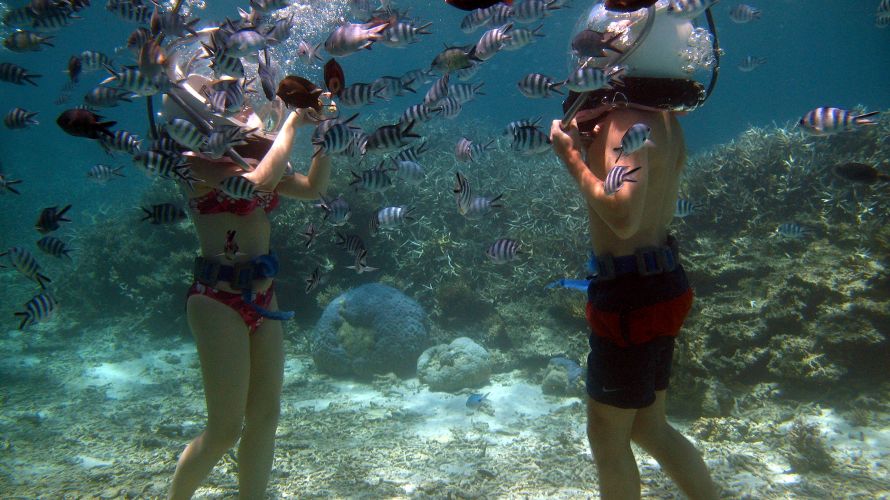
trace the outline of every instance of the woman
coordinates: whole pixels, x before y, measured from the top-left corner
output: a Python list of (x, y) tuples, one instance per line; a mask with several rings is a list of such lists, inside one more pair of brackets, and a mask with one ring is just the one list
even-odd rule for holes
[[(282, 120), (277, 135), (250, 141), (248, 145), (236, 149), (254, 170), (247, 171), (230, 159), (213, 160), (198, 154), (191, 157), (189, 163), (193, 177), (200, 179), (191, 193), (189, 203), (200, 242), (201, 256), (196, 259), (195, 282), (187, 295), (187, 318), (195, 339), (202, 370), (208, 418), (204, 432), (188, 444), (179, 459), (169, 494), (170, 499), (190, 498), (223, 454), (240, 439), (238, 454), (240, 498), (264, 498), (273, 459), (274, 442), (279, 414), (284, 365), (282, 328), (280, 322), (288, 314), (279, 312), (272, 279), (277, 269), (277, 260), (270, 252), (270, 213), (278, 204), (279, 196), (316, 200), (329, 184), (330, 159), (322, 153), (314, 157), (307, 175), (297, 173), (285, 175), (297, 129), (317, 123), (318, 116), (312, 109), (297, 109)], [(256, 194), (248, 199), (235, 199), (221, 190), (221, 183), (234, 175), (252, 181)], [(206, 106), (199, 94), (196, 79), (190, 77), (189, 84), (176, 94), (192, 111), (206, 114)], [(169, 118), (184, 111), (171, 102), (165, 102), (165, 112)], [(259, 121), (254, 113), (248, 122)]]

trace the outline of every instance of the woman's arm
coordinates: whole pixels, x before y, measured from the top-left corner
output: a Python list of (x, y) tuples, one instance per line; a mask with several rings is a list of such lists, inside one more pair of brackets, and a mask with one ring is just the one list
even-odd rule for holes
[(276, 188), (281, 180), (290, 156), (297, 129), (302, 126), (311, 124), (315, 121), (309, 109), (298, 109), (286, 117), (270, 149), (253, 171), (243, 174), (244, 177), (253, 182), (259, 191), (271, 191)]
[(311, 200), (320, 198), (321, 194), (326, 193), (330, 178), (330, 170), (331, 162), (329, 157), (325, 153), (320, 153), (313, 158), (309, 171), (307, 175), (298, 173), (282, 178), (277, 187), (279, 194), (289, 197), (307, 200)]
[[(622, 125), (625, 120), (617, 120), (611, 123), (604, 137), (596, 137), (595, 141), (596, 149), (588, 154), (588, 161), (599, 162), (604, 166), (602, 180), (594, 175), (588, 165), (584, 161), (577, 145), (580, 141), (574, 120), (566, 131), (561, 130), (558, 120), (553, 123), (551, 130), (553, 149), (576, 181), (587, 203), (619, 238), (626, 239), (631, 237), (639, 230), (643, 211), (648, 178), (648, 153), (644, 147), (632, 155), (622, 155), (619, 163), (615, 163), (618, 153), (613, 150), (619, 146), (626, 129)], [(630, 176), (637, 182), (624, 182), (618, 192), (610, 195), (606, 194), (604, 181), (610, 170), (617, 166), (625, 166), (628, 171), (642, 167)], [(641, 120), (632, 121), (628, 127)]]

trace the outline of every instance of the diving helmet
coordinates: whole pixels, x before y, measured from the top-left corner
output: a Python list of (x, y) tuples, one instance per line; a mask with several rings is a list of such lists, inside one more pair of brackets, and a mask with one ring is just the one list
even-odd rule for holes
[[(719, 65), (719, 52), (715, 28), (708, 10), (708, 28), (697, 26), (688, 13), (678, 8), (679, 0), (607, 0), (596, 2), (579, 20), (574, 29), (570, 41), (568, 64), (570, 73), (583, 65), (596, 67), (611, 73), (620, 71), (626, 86), (595, 92), (618, 94), (629, 102), (662, 109), (679, 110), (693, 109), (703, 103), (713, 87)], [(711, 83), (707, 89), (694, 78), (699, 70), (711, 70)], [(705, 12), (704, 8), (693, 14)], [(652, 93), (654, 89), (663, 91)]]

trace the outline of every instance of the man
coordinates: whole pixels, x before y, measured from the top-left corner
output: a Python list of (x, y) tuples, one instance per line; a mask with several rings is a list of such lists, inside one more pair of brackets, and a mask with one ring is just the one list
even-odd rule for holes
[[(588, 287), (587, 319), (591, 327), (587, 380), (588, 404), (588, 437), (599, 476), (600, 494), (604, 499), (633, 499), (641, 497), (639, 473), (630, 444), (632, 440), (650, 454), (686, 495), (694, 499), (716, 499), (718, 494), (700, 454), (691, 443), (665, 420), (665, 403), (675, 339), (692, 304), (692, 292), (678, 258), (678, 245), (666, 232), (675, 209), (686, 154), (683, 132), (675, 115), (698, 106), (708, 97), (703, 86), (689, 77), (690, 68), (680, 55), (688, 46), (693, 27), (688, 18), (670, 14), (667, 2), (617, 2), (608, 0), (596, 3), (582, 20), (572, 41), (574, 62), (579, 67), (595, 66), (610, 74), (624, 73), (623, 80), (585, 94), (570, 93), (563, 110), (582, 108), (569, 123), (554, 121), (550, 130), (553, 149), (577, 183), (588, 207), (595, 276)], [(710, 46), (695, 47), (703, 62), (708, 60)]]

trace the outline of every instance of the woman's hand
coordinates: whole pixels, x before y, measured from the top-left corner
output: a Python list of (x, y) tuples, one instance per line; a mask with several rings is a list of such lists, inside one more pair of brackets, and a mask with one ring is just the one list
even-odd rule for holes
[(291, 113), (296, 115), (295, 127), (300, 128), (306, 126), (315, 126), (322, 120), (318, 112), (311, 108), (300, 108)]
[(579, 146), (581, 142), (580, 134), (577, 127), (577, 122), (573, 119), (566, 128), (565, 130), (562, 129), (560, 120), (554, 120), (552, 123), (550, 137), (552, 143), (552, 147), (554, 151), (559, 158), (564, 159), (573, 151), (580, 153)]

